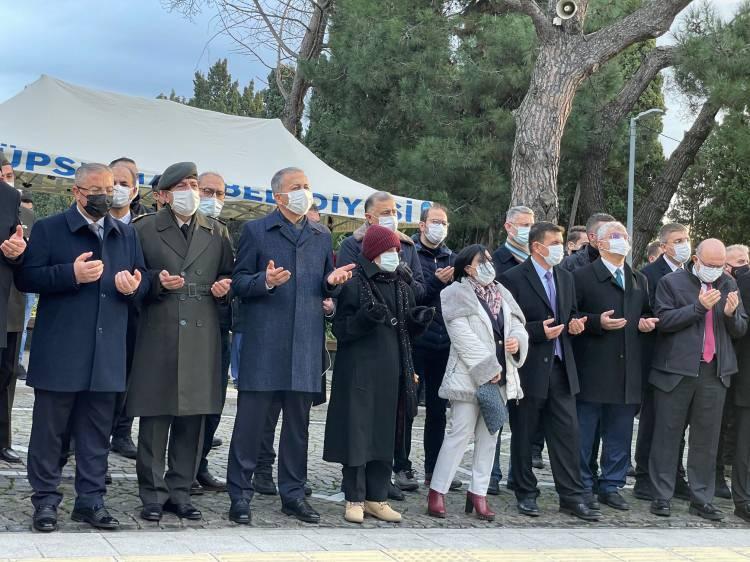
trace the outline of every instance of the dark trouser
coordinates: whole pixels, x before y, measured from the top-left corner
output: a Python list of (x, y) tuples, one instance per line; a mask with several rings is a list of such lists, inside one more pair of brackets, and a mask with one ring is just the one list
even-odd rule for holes
[(725, 465), (734, 465), (734, 453), (736, 446), (737, 435), (736, 430), (735, 409), (733, 391), (731, 386), (727, 391), (723, 412), (719, 442), (717, 449), (716, 466), (718, 475), (724, 476), (724, 471)]
[[(406, 415), (404, 417), (404, 431), (402, 436), (396, 435), (394, 450), (393, 472), (408, 471), (412, 470), (412, 464), (409, 458), (411, 449), (413, 419)], [(397, 432), (398, 430), (398, 422), (397, 424)], [(402, 446), (400, 442), (402, 440)]]
[(22, 332), (7, 332), (7, 343), (6, 347), (0, 350), (0, 448), (12, 448), (12, 410), (14, 399), (16, 384), (16, 369), (18, 365), (19, 350)]
[(274, 447), (275, 435), (282, 407), (282, 402), (278, 396), (272, 402), (269, 408), (267, 418), (264, 424), (262, 439), (255, 472), (268, 475), (272, 475), (274, 462), (275, 464), (276, 455)]
[(532, 455), (540, 456), (544, 448), (545, 441), (544, 426), (544, 418), (540, 418), (537, 423), (537, 428), (532, 438)]
[(703, 504), (712, 503), (715, 489), (715, 465), (726, 389), (716, 374), (716, 360), (708, 364), (701, 362), (698, 377), (684, 377), (670, 393), (654, 388), (655, 418), (653, 442), (659, 444), (650, 451), (649, 472), (655, 499), (669, 500), (673, 497), (680, 439), (687, 421), (690, 427), (687, 472), (694, 501)]
[[(653, 433), (655, 420), (654, 387), (648, 383), (643, 395), (639, 417), (639, 423), (634, 460), (635, 460), (635, 474), (636, 483), (641, 482), (650, 483), (649, 470), (649, 459), (653, 438)], [(677, 477), (685, 479), (685, 469), (682, 460), (685, 446), (684, 431), (679, 446)]]
[(109, 440), (116, 394), (108, 392), (58, 392), (35, 389), (35, 396), (27, 466), (28, 479), (34, 491), (31, 499), (34, 506), (47, 505), (58, 506), (63, 496), (58, 490), (62, 468), (60, 462), (64, 435), (69, 426), (76, 445), (75, 449), (76, 467), (75, 484), (77, 508), (93, 507), (102, 503), (106, 492), (105, 479), (109, 449)]
[(391, 469), (390, 463), (383, 461), (370, 461), (366, 465), (356, 466), (342, 466), (342, 473), (343, 477), (342, 486), (346, 500), (350, 502), (361, 502), (365, 501), (380, 502), (387, 500)]
[[(204, 473), (208, 471), (208, 462), (207, 457), (211, 450), (213, 440), (221, 420), (221, 413), (217, 414), (210, 414), (205, 416), (205, 423), (204, 436), (201, 457), (198, 469), (198, 473)], [(228, 384), (228, 375), (231, 352), (230, 343), (229, 330), (223, 328), (220, 333), (221, 335), (221, 369), (219, 374), (221, 382), (222, 391), (221, 393), (222, 411), (224, 406), (226, 398), (226, 392)]]
[(615, 492), (624, 486), (630, 459), (633, 422), (637, 409), (637, 405), (596, 403), (579, 400), (577, 404), (577, 411), (580, 434), (580, 466), (584, 488), (588, 494), (593, 492), (594, 475), (590, 466), (590, 460), (596, 437), (597, 427), (601, 436), (602, 447), (601, 454), (601, 473), (598, 486), (599, 493), (604, 494)]
[[(125, 411), (127, 392), (118, 393), (115, 409), (115, 413), (112, 434), (112, 439), (127, 439), (131, 438), (134, 418), (126, 416)], [(126, 372), (129, 377), (132, 365), (134, 352), (138, 321), (138, 314), (134, 307), (131, 307), (128, 313), (128, 322), (126, 336)]]
[(275, 398), (279, 397), (284, 414), (279, 445), (278, 482), (279, 492), (283, 503), (304, 498), (304, 486), (307, 476), (307, 459), (309, 415), (314, 393), (287, 391), (269, 392), (239, 391), (237, 410), (229, 453), (227, 473), (227, 488), (232, 502), (241, 499), (251, 500), (254, 492), (252, 477), (257, 465), (269, 410)]
[(420, 349), (414, 353), (415, 369), (421, 376), (425, 386), (425, 399), (426, 415), (424, 425), (424, 443), (425, 459), (424, 468), (426, 476), (432, 474), (444, 437), (446, 425), (446, 414), (447, 400), (440, 398), (438, 392), (442, 382), (449, 355), (449, 349), (441, 350), (432, 350)]
[(732, 493), (734, 502), (736, 506), (741, 507), (750, 503), (750, 408), (746, 407), (734, 406), (735, 414), (736, 432), (739, 437), (736, 441), (736, 446), (732, 468)]
[[(499, 481), (502, 480), (502, 468), (500, 463), (500, 459), (502, 436), (503, 427), (501, 427), (498, 433), (497, 443), (495, 449), (494, 459), (493, 464), (491, 475), (491, 480)], [(509, 473), (508, 478), (508, 484), (512, 483), (511, 482)]]
[[(136, 466), (140, 497), (144, 505), (149, 504), (163, 504), (169, 499), (175, 504), (186, 504), (190, 502), (190, 489), (196, 474), (201, 451), (205, 415), (179, 416), (165, 416), (140, 417)], [(165, 474), (165, 457), (168, 451), (167, 469)]]
[(580, 448), (575, 395), (571, 394), (563, 364), (556, 360), (551, 372), (548, 395), (546, 399), (527, 396), (517, 402), (509, 400), (509, 408), (511, 433), (511, 460), (513, 468), (515, 493), (518, 500), (538, 496), (537, 480), (532, 467), (532, 459), (533, 441), (540, 418), (544, 420), (551, 468), (556, 489), (561, 501), (579, 503), (583, 498), (583, 487), (579, 462)]

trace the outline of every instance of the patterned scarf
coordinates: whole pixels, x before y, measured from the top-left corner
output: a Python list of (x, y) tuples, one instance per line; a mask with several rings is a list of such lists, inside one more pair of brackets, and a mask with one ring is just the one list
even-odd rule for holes
[(473, 277), (467, 277), (469, 283), (472, 287), (477, 297), (485, 302), (493, 315), (496, 319), (502, 308), (502, 296), (500, 291), (496, 282), (493, 282), (486, 286), (482, 286)]

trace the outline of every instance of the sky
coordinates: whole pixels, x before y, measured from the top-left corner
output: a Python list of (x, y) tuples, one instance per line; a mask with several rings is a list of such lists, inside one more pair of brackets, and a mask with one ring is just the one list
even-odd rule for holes
[[(192, 93), (192, 79), (196, 70), (206, 71), (217, 59), (228, 58), (230, 73), (243, 85), (254, 78), (258, 87), (264, 87), (268, 69), (251, 57), (235, 52), (233, 43), (228, 38), (217, 36), (212, 10), (208, 9), (189, 21), (180, 14), (168, 12), (159, 0), (26, 0), (0, 0), (4, 23), (0, 32), (0, 51), (5, 54), (0, 71), (0, 102), (12, 97), (44, 73), (81, 86), (146, 97), (154, 97), (160, 93), (168, 94), (174, 87), (177, 94), (189, 97)], [(670, 153), (689, 127), (694, 117), (686, 110), (684, 100), (666, 91), (667, 113), (664, 119), (664, 133), (661, 138), (666, 154)], [(723, 16), (729, 17), (741, 0), (711, 0)], [(674, 39), (668, 34), (658, 40), (659, 44), (668, 43)]]

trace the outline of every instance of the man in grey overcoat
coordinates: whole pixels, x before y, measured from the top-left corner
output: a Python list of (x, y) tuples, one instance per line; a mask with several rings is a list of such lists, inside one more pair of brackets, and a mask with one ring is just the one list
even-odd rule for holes
[[(157, 195), (163, 207), (157, 213), (137, 217), (133, 223), (138, 233), (152, 284), (140, 314), (133, 362), (130, 375), (126, 412), (128, 416), (140, 417), (140, 423), (136, 464), (140, 496), (143, 503), (142, 518), (151, 521), (160, 521), (163, 509), (186, 519), (200, 519), (202, 515), (190, 502), (190, 487), (195, 477), (202, 448), (205, 415), (219, 413), (221, 409), (221, 384), (215, 373), (219, 371), (221, 349), (217, 303), (226, 296), (230, 288), (233, 262), (233, 250), (226, 226), (198, 212), (199, 199), (196, 164), (183, 162), (168, 167), (160, 178)], [(168, 469), (165, 474), (164, 458), (168, 447)]]
[(334, 270), (331, 233), (323, 226), (307, 219), (305, 215), (312, 205), (313, 196), (306, 173), (297, 168), (285, 168), (275, 174), (271, 182), (277, 209), (265, 217), (245, 224), (241, 237), (232, 282), (233, 293), (242, 300), (241, 312), (244, 329), (239, 371), (237, 412), (228, 461), (227, 486), (231, 501), (229, 518), (236, 523), (250, 524), (249, 504), (254, 492), (252, 481), (269, 409), (275, 398), (281, 401), (283, 414), (278, 460), (279, 486), (283, 512), (306, 522), (319, 522), (319, 514), (305, 501), (304, 486), (307, 475), (307, 456), (309, 411), (314, 398), (321, 391), (322, 353), (324, 338), (323, 298), (336, 296), (340, 285), (350, 279), (353, 264)]

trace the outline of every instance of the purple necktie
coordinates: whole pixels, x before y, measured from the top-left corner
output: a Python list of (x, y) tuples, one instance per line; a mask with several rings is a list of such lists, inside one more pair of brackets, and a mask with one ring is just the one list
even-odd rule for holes
[[(552, 270), (548, 270), (545, 274), (546, 288), (546, 292), (555, 318), (557, 318), (557, 313), (556, 292), (554, 284), (553, 274)], [(554, 340), (554, 352), (557, 357), (562, 360), (562, 351), (559, 337)]]

